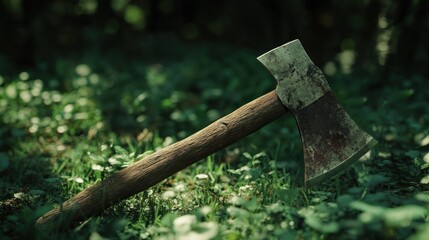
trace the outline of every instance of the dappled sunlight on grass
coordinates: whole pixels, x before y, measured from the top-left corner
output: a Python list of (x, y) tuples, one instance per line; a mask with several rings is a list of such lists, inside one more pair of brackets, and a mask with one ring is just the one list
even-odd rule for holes
[[(366, 89), (365, 81), (356, 81), (352, 71), (343, 75), (343, 66), (327, 65), (325, 71), (332, 74), (331, 79), (339, 90), (337, 96), (351, 115), (381, 143), (350, 169), (323, 184), (306, 191), (300, 185), (301, 144), (295, 121), (291, 116), (272, 123), (250, 137), (211, 156), (145, 191), (118, 203), (71, 232), (57, 231), (58, 236), (78, 233), (88, 237), (114, 237), (124, 234), (146, 238), (220, 239), (261, 238), (309, 238), (313, 236), (335, 238), (347, 236), (353, 239), (369, 234), (375, 238), (392, 238), (394, 233), (400, 238), (417, 234), (424, 234), (427, 223), (428, 192), (428, 128), (429, 117), (424, 94), (416, 89), (426, 88), (428, 84), (421, 80), (374, 91)], [(127, 70), (111, 67), (108, 60), (61, 65), (63, 75), (42, 77), (30, 71), (0, 78), (0, 169), (4, 186), (0, 201), (4, 231), (13, 232), (16, 222), (26, 226), (20, 215), (28, 209), (37, 209), (39, 215), (47, 210), (46, 206), (57, 205), (87, 187), (149, 155), (180, 140), (239, 106), (274, 87), (275, 83), (253, 58), (252, 54), (238, 50), (234, 52), (224, 51), (230, 58), (220, 61), (215, 58), (221, 53), (209, 50), (192, 52), (179, 62), (153, 63), (130, 62)]]

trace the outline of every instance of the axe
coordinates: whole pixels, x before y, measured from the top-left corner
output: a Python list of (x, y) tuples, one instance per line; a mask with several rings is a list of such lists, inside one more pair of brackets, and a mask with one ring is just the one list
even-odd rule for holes
[(86, 219), (117, 202), (142, 191), (158, 183), (177, 172), (250, 134), (283, 115), (288, 111), (292, 112), (296, 120), (300, 131), (304, 154), (304, 177), (306, 187), (312, 186), (325, 180), (349, 166), (367, 152), (376, 144), (376, 140), (359, 128), (346, 112), (336, 101), (322, 72), (309, 58), (299, 40), (293, 40), (262, 55), (257, 59), (272, 73), (278, 83), (276, 89), (244, 105), (233, 112), (187, 138), (154, 153), (126, 168), (115, 173), (82, 191), (59, 206), (48, 212), (35, 222), (38, 227), (47, 226), (60, 222), (64, 225), (81, 221)]

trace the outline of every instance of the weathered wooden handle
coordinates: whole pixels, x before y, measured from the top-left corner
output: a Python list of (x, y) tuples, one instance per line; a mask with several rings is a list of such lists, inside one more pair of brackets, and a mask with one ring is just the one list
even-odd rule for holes
[(156, 184), (177, 172), (205, 157), (229, 145), (250, 134), (283, 115), (287, 111), (281, 103), (274, 90), (264, 95), (250, 102), (189, 137), (152, 154), (130, 166), (115, 173), (98, 183), (87, 188), (62, 204), (44, 215), (37, 220), (36, 226), (41, 227), (50, 225), (61, 221), (61, 225), (66, 225), (84, 220), (119, 201), (142, 191)]

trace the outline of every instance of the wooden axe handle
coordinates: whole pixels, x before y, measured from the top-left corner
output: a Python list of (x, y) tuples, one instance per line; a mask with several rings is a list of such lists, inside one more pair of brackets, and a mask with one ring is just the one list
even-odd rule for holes
[(158, 183), (177, 172), (205, 157), (233, 143), (250, 134), (283, 115), (286, 111), (286, 109), (276, 95), (275, 91), (272, 91), (250, 102), (189, 137), (154, 153), (128, 167), (117, 172), (111, 175), (102, 181), (91, 186), (76, 195), (62, 204), (44, 215), (37, 220), (36, 225), (39, 227), (47, 226), (60, 221), (62, 225), (66, 225), (84, 220), (119, 201), (142, 191)]

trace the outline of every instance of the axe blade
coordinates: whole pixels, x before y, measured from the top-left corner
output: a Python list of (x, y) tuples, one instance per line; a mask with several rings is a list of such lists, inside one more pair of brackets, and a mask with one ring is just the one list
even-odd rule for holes
[(351, 165), (371, 149), (377, 142), (369, 134), (362, 130), (357, 125), (336, 101), (331, 91), (329, 92), (316, 101), (300, 111), (296, 112), (295, 117), (297, 121), (301, 136), (304, 154), (305, 180), (306, 186), (313, 186), (327, 179)]
[(340, 105), (336, 101), (322, 72), (310, 59), (301, 44), (299, 40), (295, 40), (261, 55), (258, 59), (272, 74), (278, 82), (276, 92), (283, 105), (293, 113), (299, 128), (302, 140), (304, 156), (305, 179), (305, 186), (314, 186), (348, 167), (372, 148), (378, 142), (367, 133), (360, 129)]

